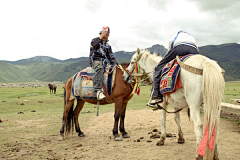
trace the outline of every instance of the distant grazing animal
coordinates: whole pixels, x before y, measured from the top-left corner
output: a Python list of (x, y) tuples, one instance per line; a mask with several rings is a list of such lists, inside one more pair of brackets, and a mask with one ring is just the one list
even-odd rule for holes
[(50, 90), (50, 94), (53, 94), (53, 90), (55, 95), (56, 93), (57, 86), (54, 84), (48, 84), (48, 86)]

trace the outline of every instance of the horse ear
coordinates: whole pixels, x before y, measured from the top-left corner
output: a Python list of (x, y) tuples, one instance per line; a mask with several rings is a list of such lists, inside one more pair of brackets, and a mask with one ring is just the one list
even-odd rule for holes
[(140, 50), (141, 49), (137, 48), (137, 53), (140, 54)]

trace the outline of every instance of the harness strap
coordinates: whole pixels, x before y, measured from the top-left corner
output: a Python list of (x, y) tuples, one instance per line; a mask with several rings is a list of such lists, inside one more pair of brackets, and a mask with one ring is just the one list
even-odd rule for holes
[(103, 89), (108, 102), (110, 103), (114, 103), (113, 102), (108, 93), (107, 89), (104, 85), (103, 83), (102, 86)]
[[(203, 75), (203, 69), (201, 69), (191, 66), (188, 65), (183, 63), (180, 59), (179, 56), (176, 56), (177, 61), (179, 64), (181, 68), (183, 68), (188, 71), (195, 74), (202, 75)], [(221, 72), (224, 77), (225, 71), (225, 70), (221, 68), (222, 71)]]
[(120, 64), (116, 66), (119, 68), (124, 74), (125, 71), (121, 65)]
[(195, 74), (202, 75), (203, 75), (203, 69), (195, 68), (195, 67), (184, 64), (180, 59), (179, 56), (176, 56), (177, 61), (181, 68), (183, 68), (188, 71)]

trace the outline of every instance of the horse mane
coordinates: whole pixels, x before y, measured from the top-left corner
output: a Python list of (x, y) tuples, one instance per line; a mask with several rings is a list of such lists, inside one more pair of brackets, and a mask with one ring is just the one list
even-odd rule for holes
[(141, 58), (144, 62), (148, 56), (150, 58), (154, 61), (159, 62), (160, 60), (161, 58), (162, 60), (162, 56), (158, 56), (156, 53), (152, 54), (151, 54), (149, 50), (145, 49), (144, 48), (141, 52), (142, 55)]
[(119, 65), (127, 65), (127, 66), (131, 63), (123, 62)]
[(128, 67), (130, 63), (123, 62), (120, 64), (123, 68), (127, 68)]

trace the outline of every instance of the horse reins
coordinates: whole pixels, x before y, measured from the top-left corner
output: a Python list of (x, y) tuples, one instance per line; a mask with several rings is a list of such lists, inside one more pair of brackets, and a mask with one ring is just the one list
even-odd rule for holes
[(182, 108), (172, 112), (167, 111), (167, 110), (158, 104), (157, 103), (157, 107), (153, 105), (148, 105), (149, 107), (154, 108), (153, 111), (155, 111), (159, 109), (161, 110), (162, 108), (165, 112), (170, 113), (176, 113), (182, 110)]
[[(133, 74), (135, 73), (132, 73), (134, 70), (131, 72), (129, 72), (127, 69), (126, 72), (131, 76), (139, 77), (144, 76), (148, 76), (145, 78), (140, 80), (142, 81), (138, 82), (139, 83), (140, 83), (146, 80), (146, 79), (150, 79), (150, 74), (154, 72), (153, 71), (151, 72), (147, 72), (149, 73), (145, 72), (145, 70), (144, 69), (139, 66), (138, 65), (139, 69), (140, 69), (144, 72), (141, 74), (137, 73)], [(139, 63), (137, 62), (141, 59), (142, 55), (140, 56), (136, 59), (135, 59), (134, 63)]]

